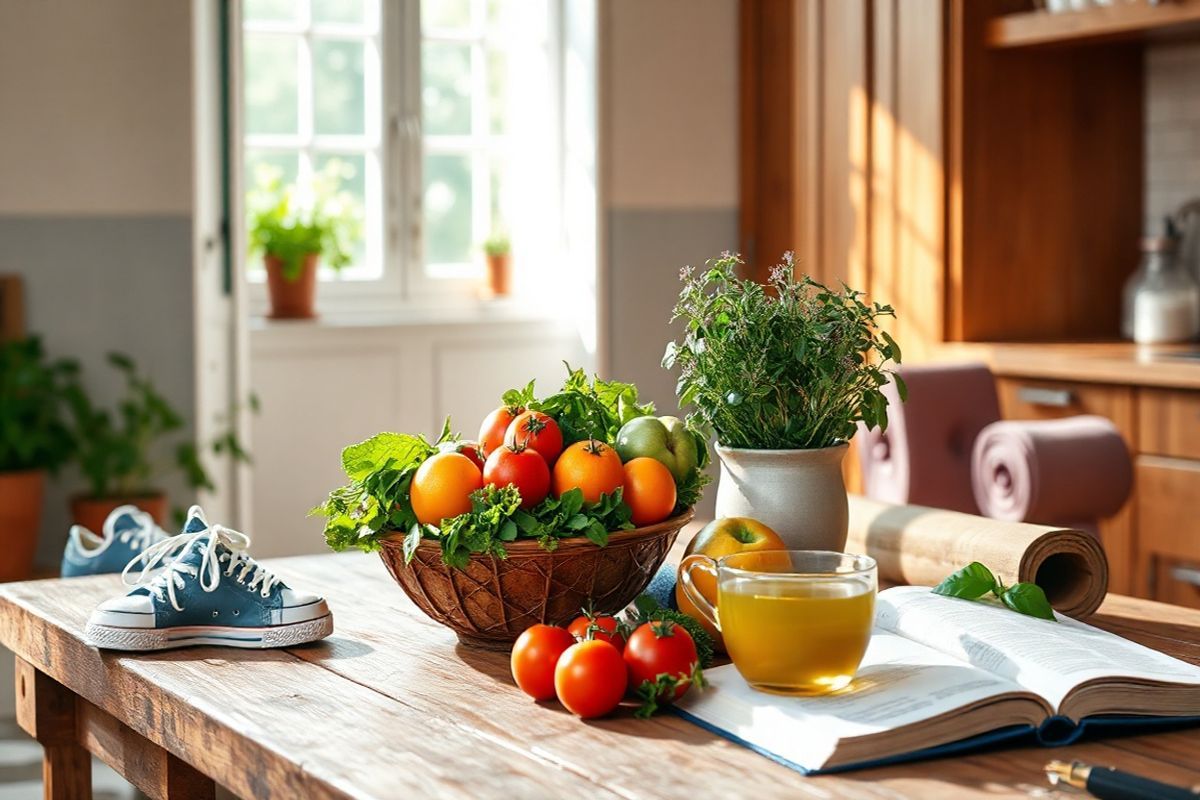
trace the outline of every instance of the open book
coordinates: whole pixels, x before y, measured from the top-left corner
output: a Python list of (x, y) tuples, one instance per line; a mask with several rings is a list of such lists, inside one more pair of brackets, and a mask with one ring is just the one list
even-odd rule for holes
[(828, 771), (938, 755), (1020, 737), (1032, 738), (1048, 745), (1071, 743), (1088, 727), (1177, 721), (1184, 717), (1200, 717), (1200, 668), (1061, 615), (1057, 623), (1021, 615), (1000, 606), (933, 595), (928, 588), (907, 586), (889, 589), (878, 594), (875, 632), (853, 685), (833, 694), (816, 697), (783, 697), (751, 690), (731, 664), (705, 671), (710, 687), (688, 693), (677, 706), (680, 715), (802, 772)]

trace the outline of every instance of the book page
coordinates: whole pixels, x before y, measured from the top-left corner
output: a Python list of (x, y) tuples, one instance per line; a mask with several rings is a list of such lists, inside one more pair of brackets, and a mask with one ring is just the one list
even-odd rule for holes
[[(1026, 693), (1016, 684), (907, 639), (876, 630), (853, 684), (830, 695), (811, 697), (788, 697), (759, 692), (749, 687), (732, 664), (704, 671), (710, 686), (702, 691), (689, 691), (677, 704), (687, 715), (806, 769), (819, 769), (829, 761), (841, 741), (855, 737), (878, 735), (1008, 693)], [(879, 745), (871, 748), (878, 756), (906, 751), (904, 746), (889, 748), (883, 735)], [(946, 741), (962, 738), (968, 733), (958, 733)]]
[(927, 587), (894, 587), (878, 594), (876, 625), (960, 659), (1003, 678), (1007, 678), (1042, 696), (1057, 710), (1071, 689), (1093, 679), (1122, 677), (1200, 686), (1200, 668), (1059, 614), (1058, 623), (1022, 615), (995, 604), (934, 595)]

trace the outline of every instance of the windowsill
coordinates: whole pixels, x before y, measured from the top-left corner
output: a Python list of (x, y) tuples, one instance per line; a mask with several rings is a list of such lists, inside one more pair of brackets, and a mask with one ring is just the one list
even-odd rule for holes
[(535, 304), (527, 303), (516, 297), (482, 300), (450, 305), (433, 306), (426, 304), (415, 304), (399, 307), (390, 311), (364, 311), (354, 312), (342, 310), (322, 312), (315, 319), (276, 320), (263, 315), (251, 315), (249, 326), (250, 332), (263, 331), (339, 329), (366, 329), (451, 326), (456, 327), (480, 325), (540, 323), (547, 324), (563, 323), (562, 319)]

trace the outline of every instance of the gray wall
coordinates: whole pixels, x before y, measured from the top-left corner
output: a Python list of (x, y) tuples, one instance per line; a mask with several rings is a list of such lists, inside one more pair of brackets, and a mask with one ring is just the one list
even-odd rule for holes
[[(52, 354), (80, 358), (97, 401), (112, 401), (119, 386), (103, 357), (110, 349), (129, 353), (190, 422), (194, 412), (191, 218), (192, 184), (190, 3), (184, 2), (49, 0), (0, 0), (0, 272), (24, 277), (28, 328), (43, 336)], [(80, 485), (69, 471), (48, 492), (38, 559), (44, 567), (57, 564), (68, 524), (67, 496)], [(177, 479), (161, 481), (177, 503), (188, 501)]]
[[(607, 235), (606, 247), (607, 291), (600, 304), (605, 316), (610, 373), (618, 379), (634, 381), (664, 414), (675, 409), (674, 376), (659, 366), (666, 342), (676, 335), (668, 323), (678, 292), (678, 270), (686, 264), (699, 265), (723, 251), (737, 249), (738, 187), (737, 116), (737, 3), (733, 0), (611, 0), (602, 4), (602, 101)], [(698, 511), (711, 516), (715, 485)]]

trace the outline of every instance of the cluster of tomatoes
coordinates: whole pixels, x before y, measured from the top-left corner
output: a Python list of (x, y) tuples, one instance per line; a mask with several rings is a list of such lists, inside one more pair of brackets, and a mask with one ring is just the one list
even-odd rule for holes
[(553, 417), (539, 411), (503, 406), (490, 413), (483, 422), (477, 441), (449, 442), (417, 468), (410, 487), (410, 503), (419, 522), (439, 526), (443, 520), (471, 511), (471, 493), (488, 484), (516, 487), (522, 498), (521, 508), (532, 509), (552, 493), (557, 497), (577, 487), (589, 505), (621, 488), (635, 525), (652, 524), (668, 517), (675, 506), (676, 492), (673, 475), (661, 462), (651, 458), (635, 458), (624, 464), (611, 445), (595, 440), (583, 440), (565, 447), (562, 431)]
[(547, 625), (533, 625), (518, 638), (511, 655), (511, 667), (514, 680), (522, 691), (539, 701), (557, 698), (571, 713), (586, 719), (603, 716), (614, 710), (630, 692), (640, 698), (645, 708), (677, 699), (700, 679), (699, 660), (693, 639), (684, 628), (668, 620), (646, 622), (631, 630), (613, 617), (584, 614), (565, 628)]

